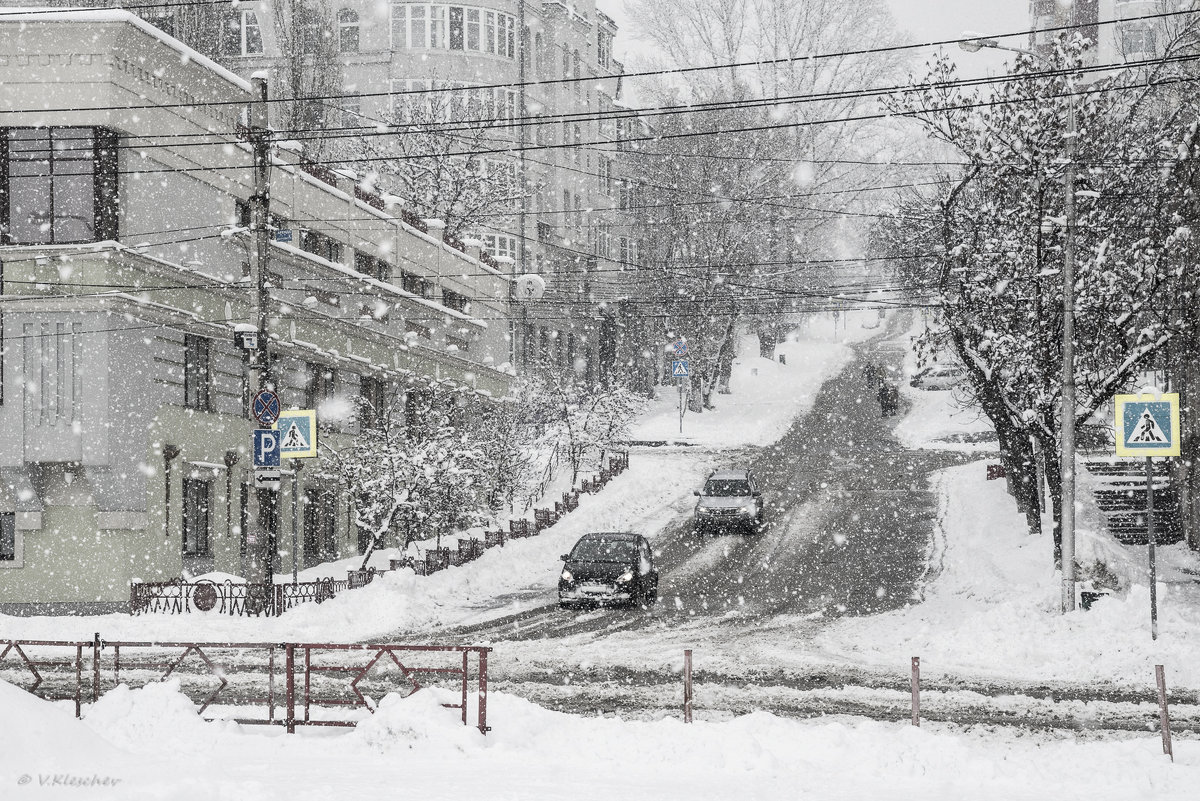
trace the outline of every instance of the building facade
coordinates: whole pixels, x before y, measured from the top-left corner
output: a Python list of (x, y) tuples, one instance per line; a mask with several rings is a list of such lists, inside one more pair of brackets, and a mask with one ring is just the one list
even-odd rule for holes
[[(248, 211), (254, 185), (250, 148), (239, 137), (251, 84), (125, 11), (84, 11), (0, 16), (0, 202), (3, 351), (0, 405), (0, 612), (119, 610), (128, 603), (130, 580), (159, 581), (212, 571), (257, 576), (269, 532), (291, 532), (290, 508), (274, 492), (253, 487), (248, 352), (235, 346), (234, 330), (253, 323)], [(356, 435), (355, 397), (402, 405), (431, 387), (498, 398), (510, 389), (510, 275), (476, 248), (450, 246), (395, 210), (387, 198), (341, 175), (302, 163), (283, 150), (270, 168), (272, 227), (268, 275), (271, 372), (285, 408), (316, 408), (322, 437), (335, 445)], [(275, 565), (283, 570), (360, 552), (350, 508), (334, 488), (306, 479), (303, 470), (282, 479), (285, 494), (295, 480), (301, 506), (299, 553), (287, 548)]]
[(1093, 64), (1119, 64), (1141, 61), (1158, 57), (1169, 44), (1190, 22), (1188, 17), (1171, 13), (1186, 11), (1191, 3), (1168, 2), (1164, 0), (1077, 0), (1065, 4), (1057, 0), (1030, 0), (1030, 10), (1035, 46), (1046, 48), (1059, 32), (1050, 29), (1077, 25), (1080, 33), (1094, 45), (1088, 59)]

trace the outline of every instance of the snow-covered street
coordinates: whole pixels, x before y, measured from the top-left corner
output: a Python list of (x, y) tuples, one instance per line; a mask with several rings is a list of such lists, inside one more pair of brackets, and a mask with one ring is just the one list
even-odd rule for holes
[[(172, 754), (199, 745), (203, 754), (172, 797), (221, 797), (252, 785), (264, 798), (314, 797), (332, 763), (349, 787), (381, 792), (400, 783), (429, 799), (477, 791), (492, 798), (559, 798), (566, 780), (579, 798), (604, 797), (613, 790), (671, 798), (720, 797), (737, 792), (753, 798), (884, 796), (1039, 798), (1057, 792), (1080, 798), (1184, 798), (1200, 770), (1195, 734), (1197, 702), (1177, 689), (1200, 686), (1191, 616), (1200, 608), (1200, 596), (1182, 569), (1195, 562), (1182, 546), (1165, 550), (1167, 563), (1180, 566), (1160, 592), (1162, 637), (1150, 642), (1136, 549), (1126, 548), (1130, 590), (1064, 617), (1056, 609), (1048, 542), (1029, 540), (1002, 483), (985, 479), (986, 437), (971, 461), (933, 473), (936, 520), (914, 596), (875, 613), (841, 614), (807, 598), (808, 613), (784, 605), (768, 616), (683, 607), (697, 596), (666, 591), (656, 609), (564, 613), (552, 602), (559, 555), (584, 531), (635, 528), (659, 542), (690, 516), (691, 491), (708, 467), (770, 447), (759, 431), (811, 410), (819, 386), (854, 363), (854, 341), (876, 336), (853, 319), (849, 329), (835, 333), (806, 330), (802, 342), (782, 346), (788, 367), (743, 353), (737, 370), (747, 389), (703, 416), (715, 440), (706, 442), (700, 427), (690, 445), (635, 449), (629, 470), (550, 530), (429, 577), (392, 573), (365, 588), (263, 620), (208, 615), (69, 618), (4, 618), (5, 634), (17, 638), (75, 638), (100, 630), (106, 639), (177, 638), (182, 623), (197, 640), (298, 640), (457, 641), (492, 645), (489, 732), (485, 738), (433, 703), (439, 689), (390, 700), (352, 734), (306, 731), (291, 737), (231, 723), (202, 723), (175, 683), (110, 691), (76, 723), (67, 705), (42, 702), (7, 687), (1, 705), (39, 734), (9, 726), (0, 783), (29, 776), (28, 797), (67, 797), (70, 788), (39, 785), (39, 778), (58, 774), (112, 776), (120, 788), (91, 787), (91, 798), (155, 798), (173, 781)], [(907, 393), (898, 430), (933, 432), (907, 445), (936, 449), (952, 393)], [(1153, 665), (1165, 663), (1177, 717), (1174, 766), (1160, 753), (1153, 696)], [(756, 378), (791, 407), (756, 417), (757, 432), (739, 426), (741, 398), (758, 398)], [(918, 731), (907, 724), (909, 657), (921, 656), (924, 726)], [(694, 649), (696, 723), (680, 723), (682, 654)], [(739, 545), (716, 537), (684, 559), (719, 565)], [(842, 342), (824, 359), (803, 359), (823, 338)], [(875, 345), (902, 348), (907, 333), (901, 326)], [(75, 743), (72, 757), (49, 755), (55, 740)], [(664, 425), (669, 411), (648, 413), (645, 430)]]

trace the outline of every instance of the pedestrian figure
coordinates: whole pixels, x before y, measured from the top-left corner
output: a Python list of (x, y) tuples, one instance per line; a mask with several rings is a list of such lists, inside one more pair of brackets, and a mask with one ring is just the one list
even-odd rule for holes
[(899, 393), (898, 385), (892, 384), (888, 384), (888, 398), (889, 416), (894, 416), (898, 413)]
[(888, 416), (888, 412), (889, 394), (887, 385), (881, 381), (878, 386), (877, 393), (881, 411), (881, 416)]
[(869, 387), (875, 387), (879, 378), (879, 369), (875, 363), (871, 360), (868, 360), (864, 366), (863, 373)]

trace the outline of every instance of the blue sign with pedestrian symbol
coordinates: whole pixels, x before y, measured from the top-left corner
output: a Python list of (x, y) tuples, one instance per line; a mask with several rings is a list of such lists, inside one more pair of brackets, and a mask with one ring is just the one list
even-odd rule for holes
[(255, 468), (280, 468), (280, 432), (272, 429), (256, 429), (253, 433), (253, 464)]
[(678, 378), (685, 378), (689, 377), (689, 362), (686, 360), (674, 360), (672, 363), (672, 376)]
[(1178, 394), (1170, 393), (1158, 396), (1148, 393), (1143, 395), (1119, 395), (1115, 397), (1115, 441), (1117, 456), (1180, 456), (1180, 420)]
[(317, 454), (317, 432), (315, 410), (292, 410), (283, 412), (275, 426), (280, 436), (279, 446), (282, 456), (286, 458), (315, 458)]

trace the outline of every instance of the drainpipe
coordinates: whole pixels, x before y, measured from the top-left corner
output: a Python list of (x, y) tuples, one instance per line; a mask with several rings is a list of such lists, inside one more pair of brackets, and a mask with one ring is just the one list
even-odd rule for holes
[[(233, 468), (239, 460), (239, 453), (235, 450), (227, 450), (224, 455), (224, 463), (226, 467), (226, 533), (228, 537), (232, 532), (232, 480)], [(239, 558), (244, 561), (245, 557), (245, 544), (244, 531), (239, 536)]]

